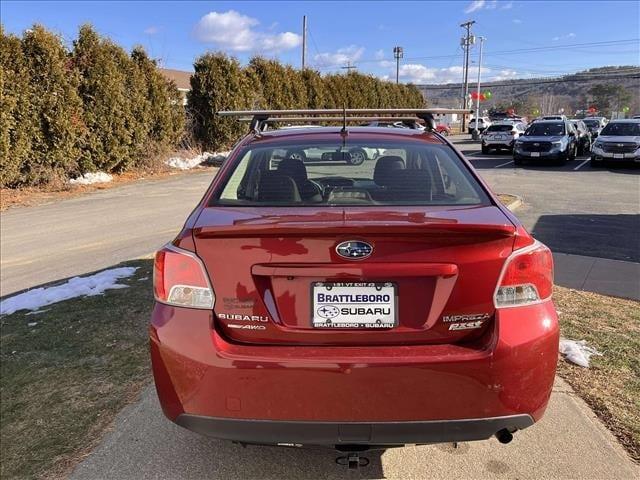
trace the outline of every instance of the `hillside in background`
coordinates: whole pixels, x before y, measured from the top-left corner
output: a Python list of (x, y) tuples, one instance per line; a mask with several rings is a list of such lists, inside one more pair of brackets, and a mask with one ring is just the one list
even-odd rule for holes
[[(491, 99), (480, 103), (483, 110), (514, 108), (518, 114), (529, 115), (555, 113), (562, 108), (569, 114), (573, 114), (577, 111), (587, 109), (597, 103), (598, 110), (608, 115), (627, 107), (630, 114), (640, 114), (640, 66), (606, 66), (587, 70), (555, 78), (532, 78), (508, 80), (481, 84), (481, 92), (491, 92)], [(417, 85), (431, 107), (460, 107), (462, 84), (450, 84)], [(470, 83), (470, 91), (475, 91), (475, 83)]]

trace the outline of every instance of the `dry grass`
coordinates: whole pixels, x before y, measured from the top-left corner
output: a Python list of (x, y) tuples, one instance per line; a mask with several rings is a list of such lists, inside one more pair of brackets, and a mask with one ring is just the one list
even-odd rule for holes
[(514, 195), (508, 194), (499, 193), (497, 195), (501, 203), (507, 207), (518, 200), (518, 197)]
[(31, 478), (44, 477), (59, 478), (65, 475), (76, 461), (92, 449), (119, 410), (135, 397), (150, 378), (147, 327), (152, 306), (151, 276), (152, 260), (127, 262), (139, 268), (134, 276), (121, 282), (129, 284), (130, 288), (108, 291), (102, 296), (78, 298), (45, 307), (43, 313), (29, 316), (23, 311), (1, 317), (0, 337), (0, 409), (2, 420), (0, 431), (0, 478)]
[(604, 355), (591, 357), (591, 368), (587, 369), (562, 361), (559, 365), (559, 373), (591, 407), (617, 437), (636, 461), (640, 461), (640, 302), (558, 287), (555, 288), (555, 303), (560, 315), (562, 337), (578, 340), (585, 340)]

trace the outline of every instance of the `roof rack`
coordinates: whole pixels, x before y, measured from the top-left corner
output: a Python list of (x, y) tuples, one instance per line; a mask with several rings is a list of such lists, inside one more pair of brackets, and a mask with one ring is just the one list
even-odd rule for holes
[(471, 114), (473, 110), (440, 108), (414, 108), (378, 109), (366, 108), (350, 109), (345, 108), (341, 109), (304, 109), (280, 110), (218, 111), (217, 115), (227, 117), (238, 117), (240, 121), (250, 121), (250, 130), (259, 133), (265, 130), (270, 123), (285, 122), (312, 123), (343, 122), (342, 132), (346, 132), (346, 123), (382, 121), (386, 122), (395, 121), (402, 122), (409, 125), (419, 122), (424, 122), (427, 130), (431, 131), (435, 130), (435, 123), (434, 116), (442, 114)]

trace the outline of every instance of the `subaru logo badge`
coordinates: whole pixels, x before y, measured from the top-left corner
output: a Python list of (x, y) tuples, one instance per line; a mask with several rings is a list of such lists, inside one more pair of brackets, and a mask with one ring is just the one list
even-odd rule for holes
[(619, 143), (618, 142), (617, 147), (624, 147), (624, 144)]
[(532, 144), (535, 146), (539, 146), (541, 144), (537, 143)]
[(344, 258), (351, 259), (362, 259), (367, 257), (371, 255), (373, 249), (371, 245), (365, 242), (361, 241), (355, 241), (353, 240), (340, 243), (336, 248), (336, 251), (338, 255)]

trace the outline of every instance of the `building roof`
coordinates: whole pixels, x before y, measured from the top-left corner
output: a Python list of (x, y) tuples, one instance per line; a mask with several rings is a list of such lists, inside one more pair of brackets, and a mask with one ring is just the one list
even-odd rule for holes
[(193, 72), (177, 70), (171, 69), (159, 68), (160, 73), (168, 79), (173, 81), (176, 85), (179, 90), (188, 91), (191, 89), (190, 83), (190, 79), (193, 73)]

